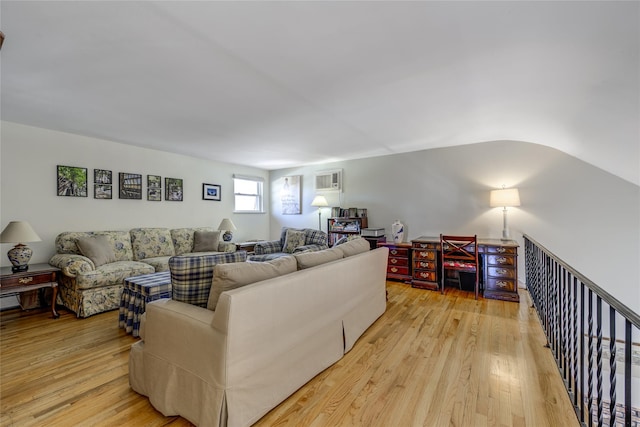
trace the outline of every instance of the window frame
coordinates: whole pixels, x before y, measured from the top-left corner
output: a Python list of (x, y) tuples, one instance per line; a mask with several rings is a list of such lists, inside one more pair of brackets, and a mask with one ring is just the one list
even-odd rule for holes
[[(261, 214), (265, 213), (264, 204), (264, 178), (256, 176), (234, 174), (233, 177), (234, 213), (238, 213)], [(258, 209), (254, 210), (244, 210), (238, 209), (236, 198), (238, 196), (248, 196), (257, 198)], [(241, 193), (236, 190), (237, 186), (236, 180), (249, 181), (257, 184), (257, 193)]]

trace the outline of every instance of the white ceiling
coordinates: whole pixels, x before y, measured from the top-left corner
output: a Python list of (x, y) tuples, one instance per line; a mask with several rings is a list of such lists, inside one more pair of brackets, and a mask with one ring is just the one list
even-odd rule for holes
[(551, 2), (433, 2), (367, 1), (343, 2), (117, 2), (1, 1), (1, 29), (7, 37), (1, 52), (1, 112), (3, 120), (199, 157), (271, 169), (495, 140), (525, 141), (554, 147), (640, 186), (640, 2), (585, 1)]

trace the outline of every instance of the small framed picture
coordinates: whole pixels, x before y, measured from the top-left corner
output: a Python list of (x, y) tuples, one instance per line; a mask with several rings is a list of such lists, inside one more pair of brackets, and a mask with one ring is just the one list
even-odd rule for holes
[(202, 195), (203, 200), (207, 200), (220, 201), (221, 199), (221, 185), (209, 184), (203, 183), (203, 197)]
[(183, 180), (176, 178), (165, 178), (165, 201), (183, 201)]
[(161, 176), (153, 175), (147, 175), (147, 200), (152, 201), (161, 201), (162, 195), (161, 180)]
[(94, 198), (97, 199), (112, 199), (112, 185), (102, 184), (95, 184), (94, 187)]
[(57, 165), (57, 195), (60, 196), (83, 197), (87, 197), (87, 168), (68, 166)]
[(94, 169), (94, 199), (112, 199), (112, 171), (110, 170)]
[(119, 175), (119, 199), (133, 199), (142, 200), (142, 174), (124, 173), (120, 172)]

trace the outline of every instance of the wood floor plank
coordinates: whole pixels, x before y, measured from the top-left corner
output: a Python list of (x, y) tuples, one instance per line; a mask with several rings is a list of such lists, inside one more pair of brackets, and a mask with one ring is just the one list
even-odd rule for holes
[[(388, 300), (386, 313), (372, 325), (343, 359), (318, 375), (256, 423), (258, 427), (285, 426), (457, 426), (575, 426), (579, 425), (543, 335), (535, 313), (529, 306), (527, 291), (520, 291), (521, 303), (474, 299), (472, 293), (450, 288), (445, 294), (412, 288), (399, 282), (387, 282)], [(59, 319), (53, 320), (46, 309), (27, 312), (16, 309), (0, 312), (0, 426), (79, 425), (110, 426), (190, 426), (182, 417), (166, 417), (156, 411), (146, 398), (132, 391), (128, 383), (128, 359), (130, 346), (138, 340), (117, 327), (117, 311), (99, 314), (86, 319), (77, 319), (73, 313), (61, 308)]]

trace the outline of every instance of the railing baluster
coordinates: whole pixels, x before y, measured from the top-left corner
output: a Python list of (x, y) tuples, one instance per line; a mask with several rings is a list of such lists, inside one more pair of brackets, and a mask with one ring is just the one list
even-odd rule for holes
[(597, 394), (598, 426), (599, 427), (603, 426), (603, 386), (602, 379), (603, 381), (602, 366), (602, 300), (598, 295), (596, 298), (596, 366)]
[[(622, 425), (623, 413), (625, 426), (639, 425), (637, 414), (640, 409), (632, 407), (633, 336), (640, 328), (640, 316), (525, 234), (525, 260), (527, 287), (531, 296), (532, 305), (536, 310), (546, 336), (548, 346), (551, 350), (579, 421), (584, 426), (603, 426), (608, 416), (608, 426), (616, 426), (619, 420)], [(624, 372), (619, 372), (617, 360), (617, 343), (623, 339), (618, 335), (616, 324), (618, 317), (624, 319)], [(603, 366), (603, 339), (609, 339), (609, 363)], [(603, 318), (602, 307), (603, 301), (609, 308), (609, 317)], [(624, 396), (618, 396), (623, 390), (616, 387), (619, 380), (624, 381)], [(609, 375), (605, 377), (603, 370), (609, 369)], [(608, 397), (604, 393), (605, 386), (609, 390)], [(605, 405), (609, 409), (605, 415)]]
[(593, 335), (593, 293), (590, 288), (588, 293), (589, 297), (588, 315), (589, 317), (588, 340), (589, 347), (588, 348), (588, 363), (589, 367), (588, 376), (588, 397), (589, 419), (589, 426), (593, 426), (593, 399), (594, 401), (593, 392), (593, 374), (594, 370), (593, 361)]
[(616, 344), (615, 321), (616, 321), (614, 308), (610, 307), (609, 311), (610, 333), (610, 356), (609, 360), (610, 370), (610, 424), (609, 422), (610, 427), (614, 427), (616, 422)]
[(572, 337), (571, 339), (572, 343), (571, 366), (571, 382), (570, 386), (573, 392), (574, 399), (573, 402), (575, 408), (577, 406), (579, 395), (578, 391), (579, 387), (577, 374), (578, 368), (578, 329), (577, 325), (578, 319), (578, 314), (577, 283), (577, 279), (571, 275), (572, 280), (570, 280), (573, 284), (572, 294), (574, 298), (571, 298), (573, 302), (572, 307)]
[[(629, 373), (632, 372), (632, 348), (633, 344), (632, 339), (632, 325), (629, 320), (625, 320), (625, 373)], [(631, 418), (632, 410), (632, 404), (631, 406), (632, 398), (631, 375), (625, 375), (625, 420), (624, 425), (627, 427), (631, 427), (632, 417)]]

